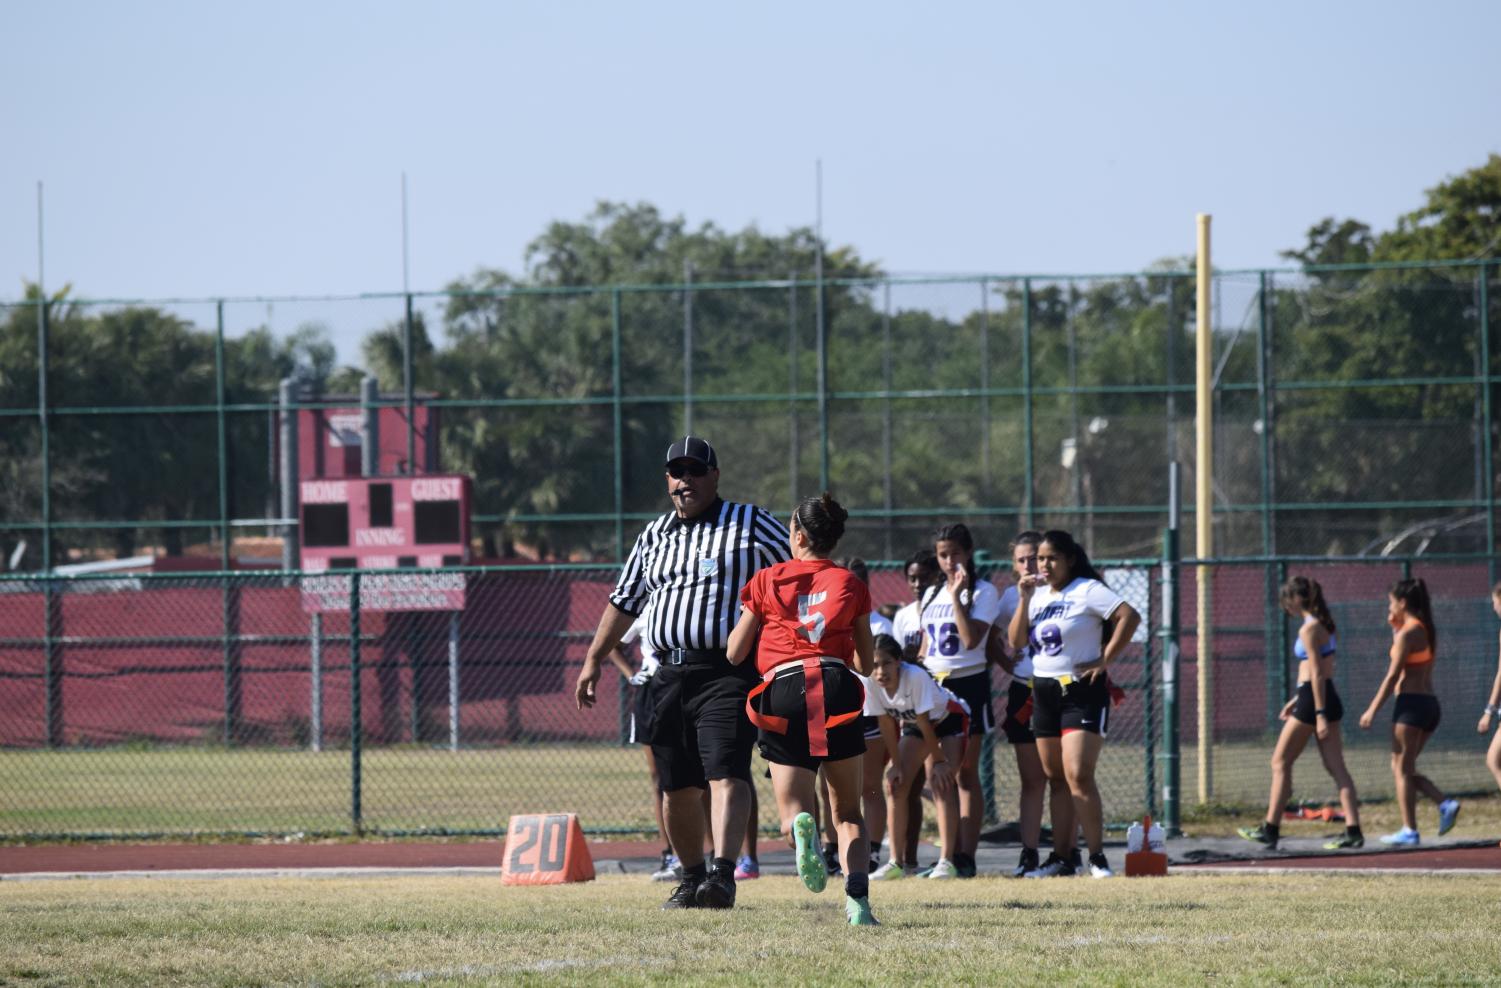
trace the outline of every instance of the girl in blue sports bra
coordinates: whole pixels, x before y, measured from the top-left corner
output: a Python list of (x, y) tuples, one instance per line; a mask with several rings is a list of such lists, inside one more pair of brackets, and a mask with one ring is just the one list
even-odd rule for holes
[(1297, 691), (1279, 713), (1284, 725), (1271, 759), (1272, 780), (1266, 820), (1256, 828), (1239, 828), (1239, 835), (1273, 850), (1277, 846), (1282, 812), (1292, 792), (1293, 765), (1311, 737), (1315, 737), (1324, 766), (1338, 786), (1340, 800), (1347, 825), (1345, 833), (1324, 844), (1327, 850), (1363, 847), (1356, 788), (1344, 762), (1340, 729), (1343, 707), (1332, 679), (1336, 648), (1335, 625), (1318, 582), (1302, 576), (1290, 578), (1281, 590), (1280, 603), (1287, 614), (1303, 619), (1293, 651), (1299, 662)]

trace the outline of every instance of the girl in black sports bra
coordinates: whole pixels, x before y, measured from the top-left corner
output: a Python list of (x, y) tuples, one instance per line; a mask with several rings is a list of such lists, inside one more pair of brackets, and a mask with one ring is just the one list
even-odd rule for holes
[(1303, 619), (1294, 648), (1294, 656), (1299, 659), (1297, 692), (1281, 709), (1283, 728), (1271, 758), (1272, 782), (1266, 818), (1257, 828), (1239, 828), (1239, 835), (1273, 850), (1278, 845), (1281, 814), (1292, 792), (1293, 766), (1311, 736), (1315, 738), (1325, 768), (1336, 783), (1347, 826), (1344, 834), (1325, 843), (1326, 850), (1363, 847), (1358, 798), (1353, 780), (1345, 765), (1340, 727), (1343, 708), (1332, 678), (1336, 651), (1335, 624), (1318, 582), (1299, 575), (1288, 580), (1280, 594), (1281, 606), (1289, 615)]

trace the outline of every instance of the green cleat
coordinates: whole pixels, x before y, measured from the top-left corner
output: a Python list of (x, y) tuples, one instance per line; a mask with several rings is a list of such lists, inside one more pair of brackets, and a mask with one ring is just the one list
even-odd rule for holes
[(828, 876), (826, 865), (819, 848), (816, 824), (812, 816), (805, 812), (797, 815), (793, 822), (793, 830), (796, 848), (796, 858), (798, 873), (806, 887), (811, 891), (817, 893), (824, 890)]
[(858, 898), (847, 896), (845, 908), (850, 926), (874, 926), (881, 925), (878, 920), (874, 917), (867, 897)]
[(1347, 833), (1331, 839), (1322, 845), (1327, 850), (1359, 849), (1364, 846), (1363, 836), (1354, 836)]

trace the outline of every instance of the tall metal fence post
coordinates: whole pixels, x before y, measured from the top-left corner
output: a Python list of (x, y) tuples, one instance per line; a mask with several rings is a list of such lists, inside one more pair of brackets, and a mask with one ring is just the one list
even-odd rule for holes
[(990, 490), (992, 459), (990, 379), (989, 330), (989, 281), (983, 277), (980, 281), (981, 303), (981, 318), (979, 332), (980, 366), (980, 395), (981, 462), (980, 495), (982, 505), (991, 503)]
[(243, 702), (243, 681), (239, 640), (240, 630), (242, 588), (232, 576), (227, 573), (221, 575), (222, 660), (224, 723), (223, 728), (223, 744), (232, 747), (239, 739)]
[(1492, 380), (1489, 305), (1489, 278), (1488, 263), (1482, 262), (1480, 266), (1478, 292), (1479, 326), (1479, 351), (1481, 355), (1482, 379), (1482, 412), (1483, 418), (1482, 443), (1483, 475), (1485, 480), (1484, 505), (1486, 528), (1486, 550), (1488, 558), (1488, 585), (1494, 587), (1498, 579), (1498, 568), (1496, 530), (1496, 477), (1493, 446), (1494, 411), (1492, 400)]
[(458, 751), (460, 746), (460, 641), (459, 612), (454, 611), (449, 613), (448, 632), (449, 713), (449, 745), (451, 751)]
[(358, 836), (362, 831), (362, 734), (361, 657), (361, 627), (360, 574), (356, 569), (348, 578), (350, 582), (350, 740), (351, 762), (351, 831)]
[(42, 580), (43, 596), (43, 648), (45, 707), (44, 716), (45, 743), (48, 748), (62, 747), (64, 743), (63, 663), (60, 639), (63, 635), (62, 620), (62, 600), (51, 578)]
[(1022, 354), (1021, 363), (1023, 393), (1024, 461), (1023, 523), (1027, 529), (1035, 527), (1034, 482), (1034, 433), (1031, 341), (1032, 337), (1032, 282), (1029, 278), (1023, 280)]
[(882, 429), (883, 507), (885, 513), (882, 526), (884, 537), (884, 557), (888, 559), (894, 558), (896, 554), (893, 543), (892, 514), (894, 508), (893, 475), (893, 442), (894, 428), (891, 392), (892, 386), (891, 287), (889, 279), (883, 283), (883, 301), (882, 324), (883, 341), (882, 356), (882, 386), (887, 395), (883, 398)]
[(379, 472), (379, 388), (378, 379), (372, 375), (366, 375), (360, 382), (361, 421), (361, 475), (367, 477), (377, 476)]
[(414, 387), (413, 352), (414, 320), (413, 313), (413, 297), (409, 292), (405, 297), (404, 331), (403, 344), (403, 382), (404, 400), (407, 419), (407, 465), (406, 474), (412, 476), (418, 473), (415, 457), (415, 441), (416, 435)]
[[(52, 568), (52, 528), (50, 490), (51, 480), (50, 457), (50, 432), (48, 386), (49, 315), (43, 275), (39, 270), (37, 289), (38, 316), (37, 321), (38, 402), (41, 482), (40, 499), (42, 531), (41, 568), (45, 573)], [(38, 186), (38, 210), (39, 242), (41, 235), (41, 182)]]
[(625, 555), (623, 469), (624, 455), (623, 451), (622, 366), (622, 338), (621, 295), (619, 288), (611, 292), (612, 428), (614, 464), (613, 477), (614, 536), (617, 561), (624, 561)]
[(789, 483), (788, 504), (797, 504), (800, 495), (799, 478), (799, 467), (801, 447), (798, 398), (800, 387), (798, 368), (798, 352), (799, 336), (797, 326), (797, 272), (792, 272), (789, 277), (788, 348), (789, 398), (789, 451), (788, 455), (789, 471)]
[(280, 517), (286, 521), (281, 527), (283, 540), (282, 563), (283, 572), (297, 569), (298, 551), (298, 530), (291, 520), (297, 517), (298, 494), (297, 480), (298, 470), (297, 413), (293, 406), (297, 400), (294, 378), (285, 378), (279, 382), (279, 439)]
[(1169, 834), (1180, 833), (1181, 821), (1180, 795), (1181, 790), (1180, 711), (1178, 692), (1180, 662), (1179, 641), (1178, 530), (1170, 528), (1164, 530), (1162, 571), (1163, 621), (1159, 635), (1162, 641), (1163, 746), (1159, 754), (1162, 764), (1162, 823)]
[(1169, 525), (1163, 532), (1163, 557), (1161, 574), (1162, 622), (1158, 635), (1162, 640), (1162, 679), (1163, 743), (1159, 756), (1162, 763), (1162, 796), (1161, 821), (1168, 834), (1176, 835), (1181, 832), (1181, 742), (1179, 692), (1180, 657), (1179, 564), (1180, 557), (1179, 530), (1180, 496), (1179, 491), (1179, 464), (1175, 461), (1170, 464), (1169, 483)]
[(323, 695), (322, 688), (323, 666), (323, 629), (322, 612), (314, 611), (311, 617), (310, 654), (310, 709), (309, 742), (312, 751), (321, 753), (323, 746)]
[(683, 353), (683, 378), (684, 430), (685, 434), (691, 434), (693, 423), (693, 356), (694, 336), (693, 313), (693, 289), (692, 285), (694, 270), (691, 261), (685, 259), (683, 272), (684, 280)]
[[(1271, 504), (1273, 496), (1271, 451), (1272, 429), (1272, 377), (1271, 342), (1269, 337), (1268, 298), (1269, 285), (1267, 273), (1261, 271), (1258, 286), (1258, 332), (1257, 377), (1260, 424), (1260, 488), (1261, 554), (1268, 559), (1275, 554), (1275, 534)], [(1279, 626), (1278, 585), (1275, 574), (1275, 564), (1269, 562), (1263, 565), (1263, 593), (1264, 649), (1268, 660), (1266, 670), (1267, 724), (1275, 729), (1285, 694), (1281, 643), (1275, 634)]]
[(227, 440), (224, 332), (224, 304), (221, 299), (216, 305), (215, 370), (218, 478), (218, 497), (221, 540), (220, 569), (227, 572), (231, 568), (232, 548), (232, 537), (229, 519), (230, 515)]

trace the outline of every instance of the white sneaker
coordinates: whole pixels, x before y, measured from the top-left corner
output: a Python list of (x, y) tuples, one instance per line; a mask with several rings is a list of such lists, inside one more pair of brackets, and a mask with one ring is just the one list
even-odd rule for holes
[(1103, 852), (1090, 854), (1089, 861), (1090, 874), (1092, 878), (1100, 879), (1113, 877), (1113, 873)]
[(1420, 835), (1418, 831), (1404, 827), (1393, 834), (1382, 835), (1379, 839), (1382, 844), (1390, 846), (1416, 846), (1420, 844)]
[(676, 854), (664, 854), (661, 863), (661, 868), (651, 874), (651, 880), (657, 882), (679, 881), (681, 877), (680, 872), (680, 863)]
[(879, 881), (888, 881), (901, 879), (907, 877), (907, 872), (901, 865), (894, 861), (888, 861), (870, 874), (869, 879)]
[(958, 873), (956, 868), (950, 860), (942, 857), (926, 876), (930, 879), (953, 879), (958, 877)]

